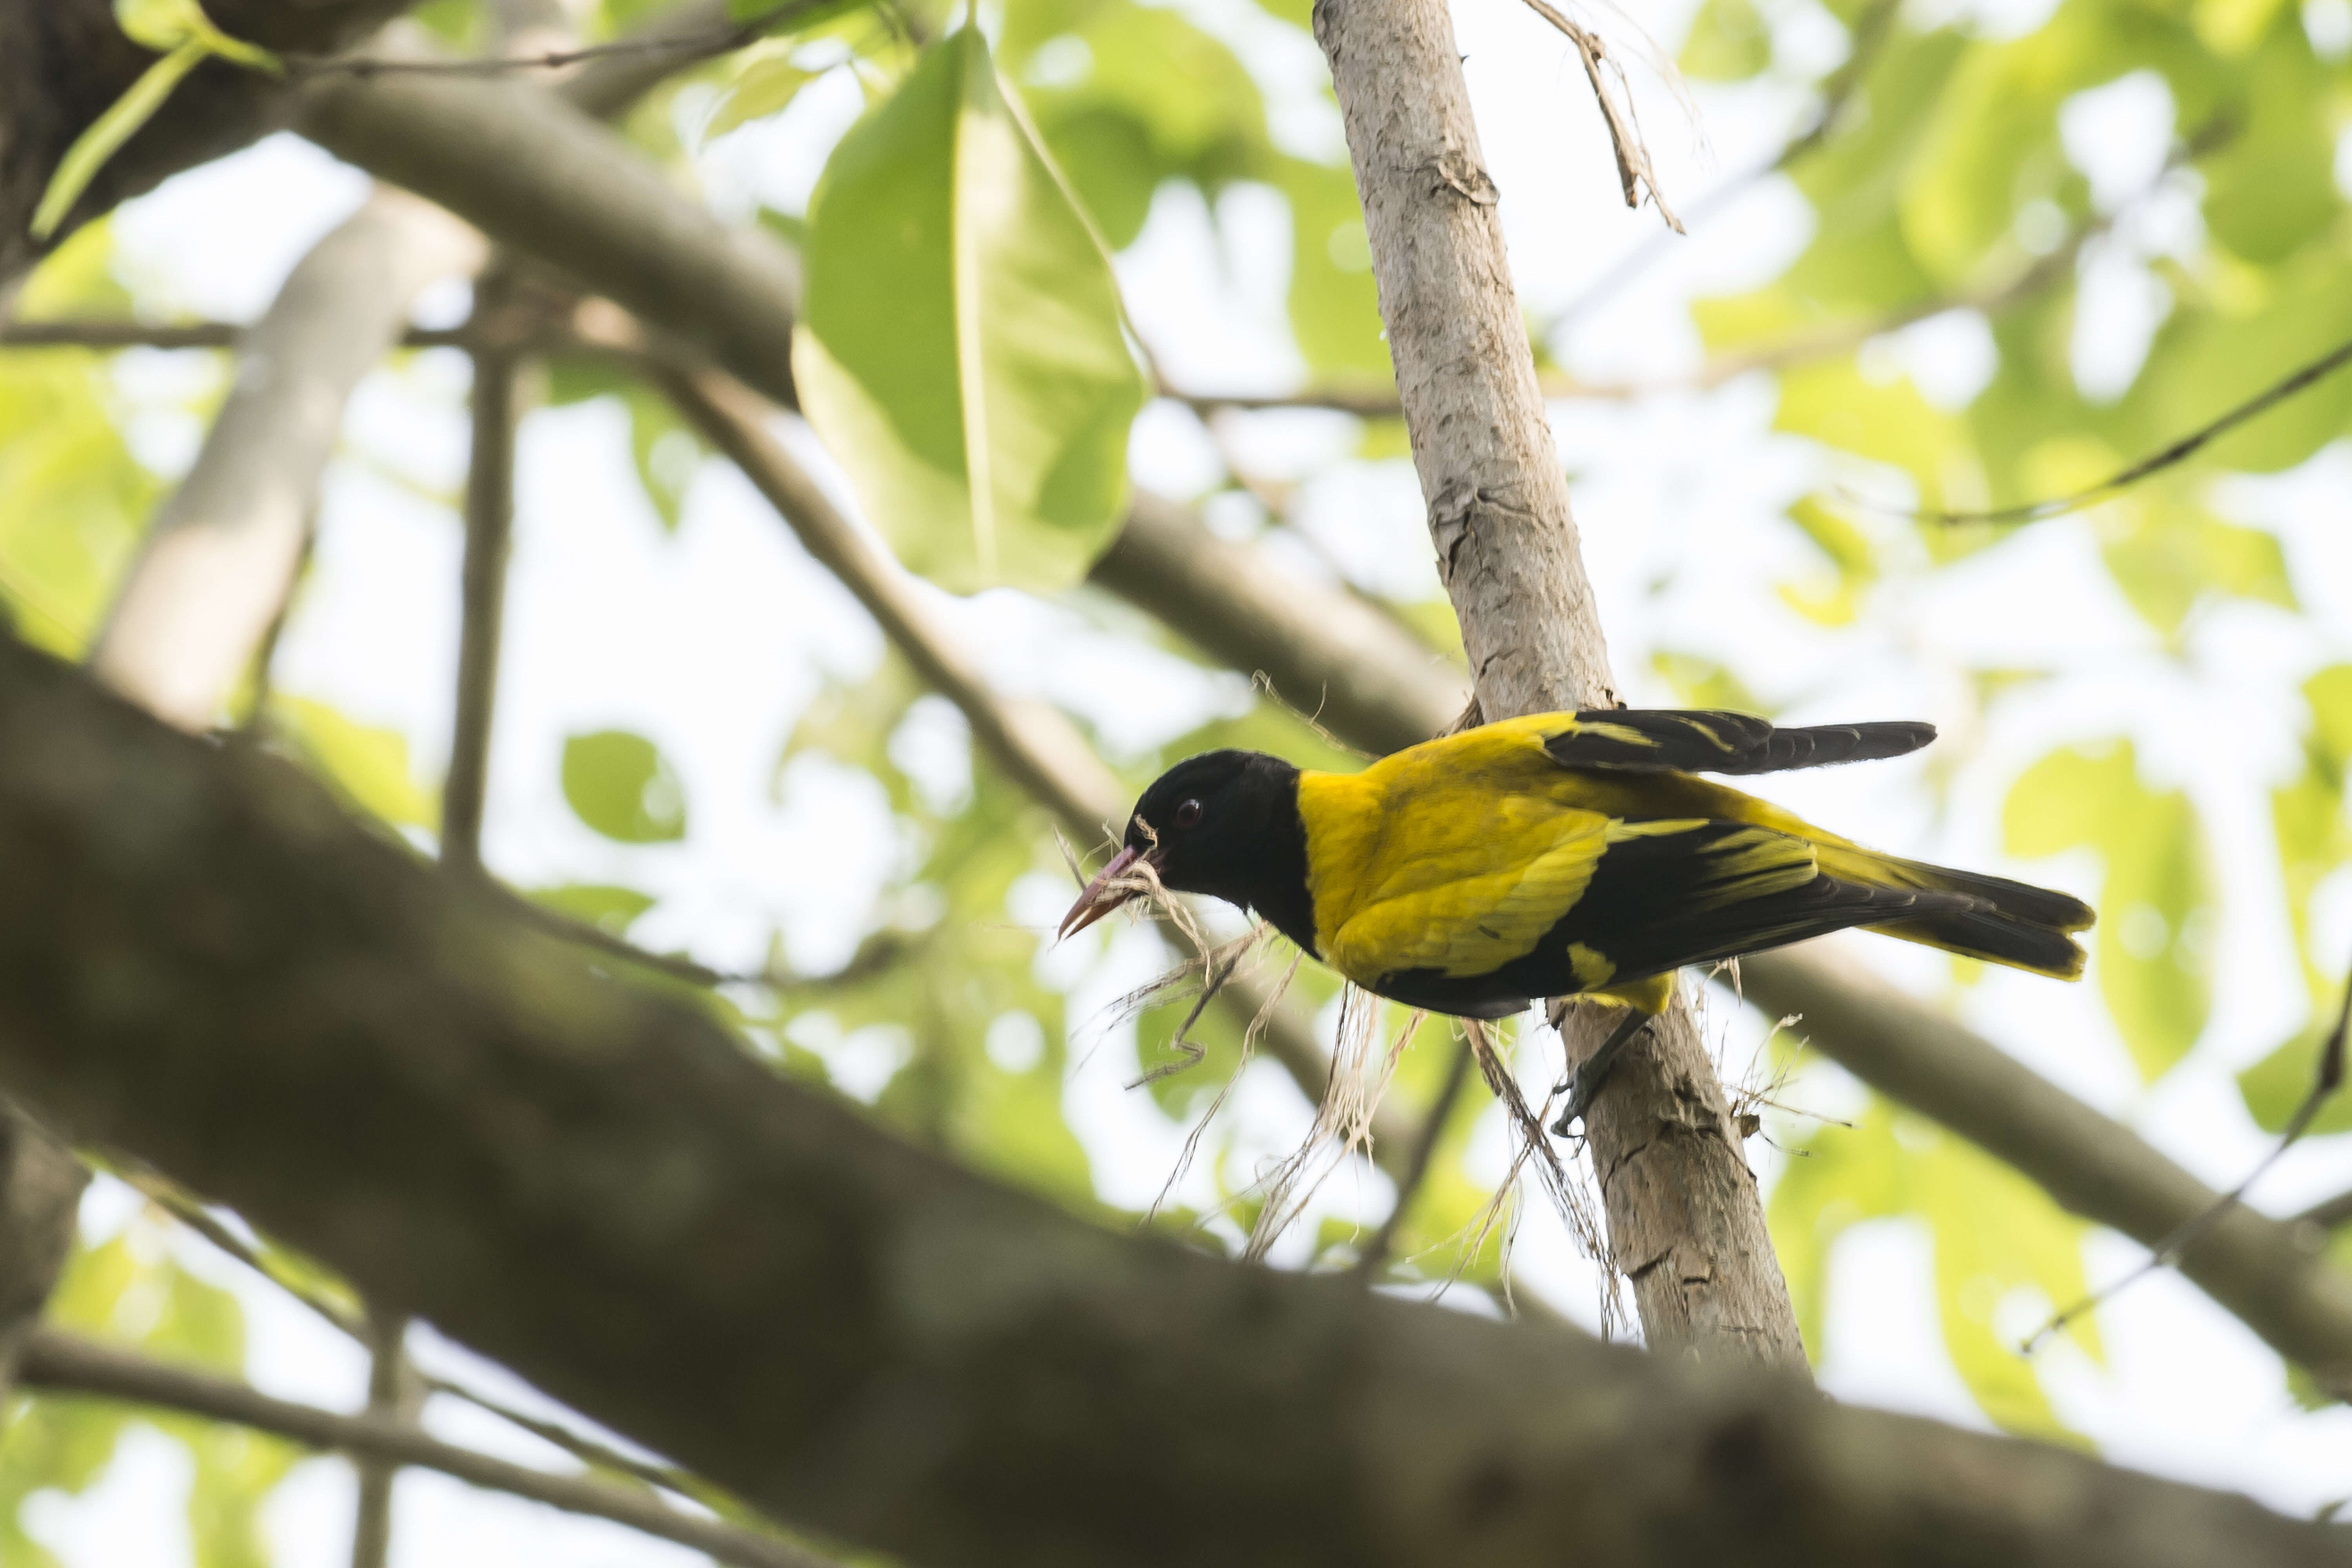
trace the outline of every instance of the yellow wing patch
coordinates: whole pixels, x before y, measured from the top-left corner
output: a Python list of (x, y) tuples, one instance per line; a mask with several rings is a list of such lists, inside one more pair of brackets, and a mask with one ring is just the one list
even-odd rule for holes
[(1552, 847), (1519, 864), (1444, 879), (1368, 903), (1341, 923), (1328, 943), (1326, 959), (1342, 973), (1365, 983), (1397, 971), (1433, 967), (1450, 976), (1484, 973), (1526, 953), (1583, 893), (1608, 844), (1607, 819), (1576, 813), (1584, 819)]

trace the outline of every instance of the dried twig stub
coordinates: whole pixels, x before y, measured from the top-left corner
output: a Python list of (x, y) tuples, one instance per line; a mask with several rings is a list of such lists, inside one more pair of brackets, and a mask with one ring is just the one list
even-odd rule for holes
[(1632, 102), (1630, 89), (1622, 70), (1598, 35), (1578, 24), (1547, 0), (1525, 0), (1530, 8), (1570, 39), (1578, 51), (1611, 137), (1625, 204), (1638, 208), (1643, 190), (1665, 224), (1677, 234), (1686, 230), (1664, 198)]

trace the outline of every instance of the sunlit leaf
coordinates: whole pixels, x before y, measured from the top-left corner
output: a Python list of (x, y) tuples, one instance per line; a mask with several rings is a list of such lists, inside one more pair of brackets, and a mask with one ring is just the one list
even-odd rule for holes
[(1771, 61), (1770, 30), (1751, 0), (1706, 0), (1692, 24), (1677, 62), (1684, 75), (1698, 80), (1735, 81), (1754, 77)]
[(790, 47), (772, 39), (747, 52), (727, 94), (703, 128), (703, 135), (712, 139), (749, 121), (782, 110), (815, 74), (793, 63)]
[(2106, 868), (2092, 943), (2102, 995), (2144, 1079), (2153, 1082), (2188, 1053), (2202, 1031), (2210, 1006), (2210, 945), (2218, 913), (2210, 856), (2197, 813), (2183, 791), (2153, 789), (2141, 781), (2133, 748), (2126, 741), (2095, 750), (2065, 748), (2045, 756), (2018, 779), (2003, 805), (2005, 844), (2012, 855), (2039, 858), (2085, 846), (2099, 852)]
[(656, 901), (652, 896), (625, 887), (604, 884), (570, 884), (536, 889), (529, 895), (535, 902), (616, 937), (625, 936), (632, 923)]
[(1125, 493), (1127, 430), (1145, 395), (1106, 257), (996, 72), (982, 34), (969, 26), (929, 48), (891, 97), (843, 138), (811, 203), (807, 311), (793, 353), (807, 414), (850, 476), (866, 508), (911, 567), (958, 589), (998, 581), (1045, 589), (1074, 583), (1115, 530)]
[(565, 742), (560, 776), (564, 797), (581, 821), (605, 837), (631, 845), (680, 840), (688, 828), (683, 787), (675, 771), (650, 741), (625, 731), (606, 731), (573, 735)]
[(406, 737), (398, 731), (358, 723), (322, 701), (282, 693), (272, 699), (271, 712), (282, 735), (355, 805), (391, 824), (431, 828), (438, 824), (439, 809), (436, 796), (418, 784), (412, 770)]

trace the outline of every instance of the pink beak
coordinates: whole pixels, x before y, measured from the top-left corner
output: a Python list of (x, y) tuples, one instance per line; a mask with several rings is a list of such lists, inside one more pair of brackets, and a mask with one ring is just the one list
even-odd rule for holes
[(1157, 865), (1155, 858), (1130, 847), (1122, 847), (1087, 885), (1066, 913), (1057, 931), (1057, 938), (1066, 938), (1092, 925), (1136, 896), (1135, 889), (1110, 887), (1141, 861)]

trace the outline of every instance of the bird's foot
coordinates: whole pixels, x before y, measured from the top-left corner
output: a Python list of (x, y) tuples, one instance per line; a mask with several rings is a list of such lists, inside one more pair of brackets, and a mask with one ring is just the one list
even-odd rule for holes
[(1570, 1137), (1571, 1126), (1584, 1117), (1592, 1101), (1618, 1063), (1626, 1046), (1650, 1024), (1652, 1016), (1639, 1012), (1632, 1012), (1585, 1061), (1574, 1068), (1555, 1087), (1554, 1095), (1566, 1094), (1566, 1104), (1549, 1130), (1556, 1137)]

